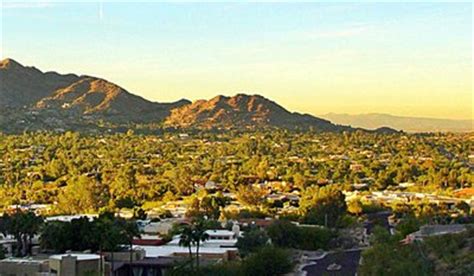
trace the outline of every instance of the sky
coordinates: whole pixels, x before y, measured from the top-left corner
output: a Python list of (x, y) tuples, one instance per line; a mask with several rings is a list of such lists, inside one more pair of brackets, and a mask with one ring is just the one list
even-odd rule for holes
[(473, 7), (471, 3), (262, 3), (240, 2), (236, 3), (134, 2), (88, 1), (63, 2), (45, 1), (16, 2), (1, 0), (0, 18), (1, 58), (12, 58), (25, 65), (34, 66), (42, 70), (91, 75), (106, 79), (150, 100), (161, 102), (175, 101), (184, 98), (192, 100), (208, 99), (220, 94), (229, 96), (239, 93), (260, 94), (277, 102), (290, 110), (318, 115), (328, 113), (388, 113), (396, 115), (465, 119), (473, 119), (472, 66), (472, 25)]

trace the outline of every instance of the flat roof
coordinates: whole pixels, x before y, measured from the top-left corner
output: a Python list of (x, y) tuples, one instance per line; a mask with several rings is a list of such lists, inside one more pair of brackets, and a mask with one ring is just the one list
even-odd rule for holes
[(53, 221), (70, 222), (74, 219), (79, 219), (83, 217), (85, 217), (91, 221), (95, 218), (99, 217), (98, 216), (97, 214), (81, 214), (77, 215), (68, 215), (58, 216), (46, 217), (45, 220), (49, 222), (49, 221)]
[(47, 261), (46, 259), (42, 260), (37, 259), (21, 258), (8, 258), (0, 260), (0, 263), (14, 263), (37, 264), (41, 264)]
[[(134, 249), (137, 248), (145, 250), (145, 256), (148, 258), (164, 257), (168, 257), (172, 256), (177, 253), (180, 254), (189, 254), (189, 249), (188, 247), (169, 245), (165, 245), (161, 246), (133, 246)], [(229, 251), (237, 251), (238, 249), (234, 247), (225, 248), (217, 247), (200, 247), (199, 252), (202, 254), (223, 254)], [(191, 251), (195, 253), (197, 247), (193, 246)]]
[[(231, 246), (236, 244), (238, 240), (236, 239), (207, 239), (201, 243), (201, 247), (207, 247), (205, 246), (213, 247), (226, 246)], [(175, 236), (171, 241), (166, 244), (167, 245), (174, 245), (178, 246), (180, 241), (180, 236)]]
[(56, 260), (62, 260), (63, 257), (71, 256), (72, 257), (76, 257), (78, 261), (92, 260), (96, 260), (100, 259), (100, 255), (94, 254), (88, 254), (74, 253), (70, 253), (68, 254), (64, 254), (52, 255), (48, 258)]
[(222, 236), (231, 236), (235, 235), (235, 233), (231, 231), (227, 230), (215, 229), (209, 229), (211, 230), (206, 230), (206, 233), (211, 236), (215, 235)]

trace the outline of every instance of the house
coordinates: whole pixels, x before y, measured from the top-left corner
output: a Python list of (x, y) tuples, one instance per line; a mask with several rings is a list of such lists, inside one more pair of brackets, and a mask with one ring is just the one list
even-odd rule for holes
[(427, 225), (421, 226), (419, 231), (414, 232), (406, 236), (406, 237), (403, 241), (406, 243), (410, 243), (414, 241), (423, 241), (423, 239), (428, 237), (441, 235), (461, 233), (467, 230), (467, 226), (463, 224), (449, 224), (447, 225)]
[(54, 255), (50, 256), (48, 261), (49, 265), (49, 270), (50, 274), (55, 275), (61, 276), (92, 275), (98, 275), (101, 271), (105, 271), (100, 267), (105, 263), (100, 255), (94, 254), (70, 253), (72, 254), (64, 254)]
[(173, 225), (177, 223), (180, 224), (186, 223), (186, 221), (185, 220), (173, 219), (163, 219), (163, 220), (156, 222), (151, 222), (147, 224), (143, 227), (143, 231), (145, 234), (152, 235), (165, 235), (172, 229)]
[(474, 188), (462, 188), (464, 189), (459, 189), (454, 191), (454, 193), (455, 197), (464, 198), (474, 198)]
[(415, 184), (411, 182), (402, 182), (404, 183), (399, 183), (399, 185), (397, 186), (404, 188), (406, 188), (414, 186)]
[(7, 258), (0, 261), (0, 275), (13, 276), (30, 276), (45, 275), (49, 275), (49, 267), (47, 259), (37, 260), (30, 258)]
[(247, 227), (253, 225), (258, 227), (265, 228), (271, 225), (274, 221), (272, 218), (259, 219), (255, 218), (243, 218), (238, 220), (238, 223), (244, 227)]
[(352, 187), (357, 190), (360, 190), (368, 188), (368, 184), (366, 183), (356, 183), (352, 184)]
[(190, 138), (189, 134), (185, 133), (181, 133), (177, 136), (179, 136), (179, 138), (185, 140)]
[(140, 271), (141, 275), (157, 275), (155, 276), (167, 275), (167, 271), (172, 269), (176, 264), (176, 258), (146, 258), (144, 259), (138, 260), (131, 263), (125, 262), (118, 262), (114, 263), (113, 270), (113, 275), (118, 276), (124, 276), (135, 275), (133, 271)]
[(217, 241), (215, 243), (222, 247), (231, 246), (235, 246), (237, 240), (240, 235), (240, 228), (236, 225), (235, 224), (236, 228), (232, 230), (234, 231), (224, 230), (207, 230), (206, 233), (209, 237), (208, 241), (210, 242)]
[[(14, 248), (17, 244), (17, 241), (11, 236), (4, 236), (4, 235), (0, 233), (0, 249), (1, 251), (2, 249), (6, 256), (10, 256), (13, 252)], [(1, 276), (1, 272), (0, 274)]]
[[(203, 260), (219, 260), (223, 261), (232, 260), (238, 257), (238, 249), (235, 247), (238, 235), (240, 235), (239, 231), (217, 230), (207, 230), (206, 233), (210, 238), (200, 244), (199, 253)], [(175, 258), (188, 257), (189, 253), (189, 247), (180, 246), (180, 236), (176, 235), (169, 243), (159, 246), (132, 246), (136, 249), (142, 249), (145, 251), (145, 255), (148, 259), (152, 258), (156, 259), (167, 258)], [(197, 248), (194, 244), (190, 249), (195, 254)]]
[(361, 164), (351, 164), (350, 166), (350, 170), (357, 172), (359, 172), (363, 169), (363, 165)]
[(208, 190), (216, 190), (221, 187), (215, 182), (210, 180), (205, 183), (205, 189)]
[(157, 246), (164, 245), (166, 242), (162, 239), (157, 236), (159, 235), (153, 235), (141, 234), (139, 238), (131, 240), (133, 245), (144, 246)]

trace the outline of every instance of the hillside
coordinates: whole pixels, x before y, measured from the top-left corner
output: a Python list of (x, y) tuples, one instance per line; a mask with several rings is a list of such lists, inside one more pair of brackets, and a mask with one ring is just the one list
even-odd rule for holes
[(34, 67), (26, 67), (11, 59), (6, 59), (0, 62), (0, 117), (0, 131), (16, 131), (51, 129), (80, 129), (98, 125), (119, 126), (127, 126), (131, 123), (140, 123), (160, 125), (164, 123), (164, 127), (209, 129), (214, 128), (235, 128), (248, 129), (268, 127), (278, 127), (296, 129), (313, 129), (319, 131), (337, 131), (350, 129), (346, 127), (337, 126), (326, 120), (309, 115), (289, 112), (277, 103), (258, 95), (249, 95), (239, 94), (233, 97), (218, 96), (210, 100), (201, 100), (191, 103), (187, 99), (172, 103), (160, 103), (152, 102), (131, 93), (119, 86), (106, 80), (95, 77), (70, 74), (63, 75), (55, 72), (44, 72)]
[(392, 128), (409, 132), (439, 132), (437, 131), (446, 132), (468, 132), (473, 130), (473, 121), (469, 120), (461, 120), (439, 119), (433, 118), (411, 117), (397, 116), (386, 114), (381, 114), (375, 113), (354, 115), (329, 113), (330, 114), (321, 115), (321, 117), (329, 120), (335, 123), (340, 124), (349, 125), (353, 127), (358, 127), (368, 129), (374, 129), (386, 126)]
[(80, 79), (78, 76), (73, 74), (63, 75), (53, 72), (43, 72), (34, 67), (26, 67), (11, 59), (6, 59), (1, 61), (0, 62), (0, 98), (1, 96), (0, 104), (1, 108), (7, 106), (11, 108), (27, 106), (31, 106), (43, 98), (49, 96), (55, 91), (68, 86)]
[(84, 116), (98, 120), (104, 120), (114, 122), (162, 122), (172, 109), (190, 102), (183, 100), (173, 103), (155, 103), (130, 93), (118, 85), (99, 78), (87, 76), (79, 76), (72, 74), (62, 75), (55, 72), (43, 72), (34, 67), (26, 67), (11, 59), (6, 59), (0, 62), (0, 106), (17, 114), (17, 109), (26, 110), (35, 114), (48, 112), (49, 117), (59, 117), (56, 119), (77, 118)]
[(315, 130), (330, 131), (335, 131), (344, 129), (344, 127), (337, 126), (328, 121), (305, 114), (291, 113), (276, 103), (266, 98), (259, 95), (252, 95), (238, 94), (232, 97), (218, 96), (208, 100), (199, 100), (187, 105), (172, 110), (171, 114), (165, 121), (165, 126), (181, 128), (199, 128), (203, 129), (236, 127), (241, 128), (277, 127), (290, 128), (314, 128)]

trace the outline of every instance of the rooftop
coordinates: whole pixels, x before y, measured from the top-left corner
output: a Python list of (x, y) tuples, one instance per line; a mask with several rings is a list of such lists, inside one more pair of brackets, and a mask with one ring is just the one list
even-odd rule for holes
[(47, 261), (48, 260), (43, 260), (27, 258), (13, 258), (11, 257), (1, 260), (0, 259), (0, 263), (15, 263), (32, 264), (41, 264)]
[(75, 219), (81, 219), (79, 218), (85, 217), (89, 219), (89, 221), (92, 221), (93, 219), (98, 217), (98, 215), (94, 214), (81, 214), (77, 215), (72, 215), (58, 216), (48, 217), (44, 219), (47, 221), (57, 221), (66, 222), (70, 222)]
[(70, 253), (66, 254), (62, 254), (54, 255), (50, 256), (50, 259), (57, 260), (62, 260), (64, 256), (65, 257), (76, 257), (78, 261), (92, 260), (96, 260), (100, 259), (100, 255), (94, 254), (87, 254), (73, 253)]
[[(181, 246), (173, 245), (164, 245), (162, 246), (133, 246), (133, 248), (137, 248), (145, 250), (146, 258), (167, 257), (173, 256), (175, 254), (189, 254), (189, 248)], [(238, 249), (233, 247), (231, 248), (225, 247), (227, 248), (215, 247), (200, 247), (199, 251), (201, 255), (202, 254), (223, 254), (229, 251), (237, 251)], [(194, 245), (192, 248), (192, 252), (196, 252), (196, 248)]]

